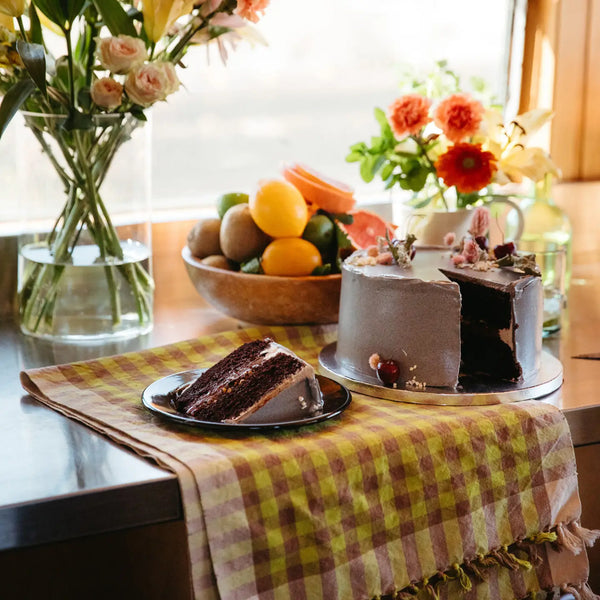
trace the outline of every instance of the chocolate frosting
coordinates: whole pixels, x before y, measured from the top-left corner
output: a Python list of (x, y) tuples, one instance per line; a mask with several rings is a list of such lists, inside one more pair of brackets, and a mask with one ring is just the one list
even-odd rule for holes
[[(411, 265), (407, 267), (395, 265), (357, 265), (348, 259), (342, 267), (342, 282), (336, 357), (347, 376), (367, 382), (376, 382), (376, 373), (369, 364), (370, 357), (376, 353), (383, 359), (393, 359), (400, 367), (400, 385), (408, 381), (429, 386), (456, 388), (461, 367), (461, 332), (463, 300), (461, 290), (463, 282), (468, 281), (508, 300), (508, 323), (489, 325), (489, 334), (498, 338), (502, 345), (506, 344), (515, 364), (517, 378), (533, 374), (539, 367), (541, 348), (541, 284), (538, 278), (505, 268), (486, 271), (453, 267), (449, 250), (419, 248)], [(358, 251), (353, 257), (364, 255), (364, 251)], [(489, 314), (490, 324), (495, 315)]]

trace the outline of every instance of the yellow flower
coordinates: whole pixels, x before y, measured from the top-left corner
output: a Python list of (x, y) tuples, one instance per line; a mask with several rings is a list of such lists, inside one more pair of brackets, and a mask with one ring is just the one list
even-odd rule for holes
[(144, 28), (149, 39), (154, 43), (158, 42), (173, 23), (180, 17), (190, 13), (194, 6), (196, 0), (143, 0), (142, 9), (144, 20)]
[(487, 110), (484, 118), (483, 135), (476, 140), (493, 153), (498, 163), (498, 170), (495, 176), (496, 183), (503, 184), (511, 182), (521, 182), (525, 177), (535, 182), (541, 180), (547, 173), (559, 177), (561, 173), (547, 152), (538, 147), (526, 147), (527, 141), (552, 117), (552, 112), (544, 109), (535, 109), (517, 116), (509, 125), (504, 125), (501, 114), (494, 110)]
[(25, 11), (26, 0), (0, 0), (0, 13), (7, 15), (14, 18), (22, 16)]
[(4, 14), (0, 14), (0, 28), (4, 28), (10, 32), (14, 32), (14, 23), (13, 18)]

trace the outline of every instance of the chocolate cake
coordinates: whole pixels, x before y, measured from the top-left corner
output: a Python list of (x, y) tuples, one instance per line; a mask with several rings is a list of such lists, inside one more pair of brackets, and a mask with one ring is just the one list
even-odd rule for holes
[(271, 422), (282, 420), (298, 419), (315, 413), (322, 409), (323, 399), (312, 367), (289, 350), (266, 337), (244, 344), (204, 372), (199, 378), (176, 393), (172, 401), (176, 410), (199, 420), (215, 422), (236, 423), (241, 422), (250, 423)]
[(497, 379), (519, 381), (534, 374), (539, 367), (541, 350), (542, 298), (540, 278), (513, 269), (496, 267), (485, 270), (454, 267), (449, 250), (419, 248), (412, 261), (405, 264), (377, 264), (368, 260), (365, 251), (359, 251), (346, 260), (343, 266), (336, 358), (342, 369), (349, 377), (364, 381), (377, 382), (373, 360), (392, 360), (399, 369), (398, 385), (419, 389), (428, 386), (457, 389), (460, 374), (482, 374)]

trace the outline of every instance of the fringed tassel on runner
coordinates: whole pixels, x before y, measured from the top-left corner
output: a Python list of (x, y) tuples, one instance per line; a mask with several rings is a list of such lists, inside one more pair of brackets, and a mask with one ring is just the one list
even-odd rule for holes
[(600, 597), (593, 592), (589, 586), (590, 585), (586, 582), (578, 585), (565, 585), (561, 586), (561, 591), (564, 593), (569, 593), (573, 595), (576, 600), (598, 600)]
[(557, 541), (560, 547), (568, 550), (575, 555), (580, 554), (584, 548), (584, 544), (581, 538), (572, 533), (568, 526), (560, 522), (556, 527), (557, 536)]
[(588, 547), (592, 547), (595, 543), (600, 537), (600, 530), (592, 530), (582, 527), (578, 521), (572, 521), (569, 525), (571, 532), (580, 539)]
[[(473, 580), (484, 581), (486, 568), (501, 567), (513, 570), (529, 570), (540, 560), (537, 547), (548, 543), (567, 548), (575, 554), (579, 554), (586, 546), (592, 546), (600, 537), (600, 531), (583, 528), (576, 520), (569, 523), (560, 523), (551, 531), (538, 532), (511, 545), (491, 550), (488, 554), (479, 554), (471, 559), (467, 559), (463, 565), (455, 563), (444, 572), (438, 571), (435, 575), (397, 591), (392, 594), (393, 600), (415, 600), (417, 596), (434, 600), (440, 600), (439, 587), (450, 581), (456, 581), (465, 592), (473, 590)], [(600, 600), (600, 596), (594, 594), (586, 582), (577, 586), (567, 585), (562, 587), (563, 592), (569, 592), (578, 600)], [(529, 597), (533, 600), (537, 597), (537, 592), (531, 592)], [(555, 588), (559, 595), (561, 591)]]

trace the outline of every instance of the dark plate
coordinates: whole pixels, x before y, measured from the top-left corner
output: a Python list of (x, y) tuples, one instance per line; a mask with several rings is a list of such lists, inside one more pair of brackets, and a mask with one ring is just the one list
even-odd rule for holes
[(160, 379), (149, 385), (142, 393), (142, 402), (145, 407), (154, 413), (169, 420), (182, 424), (220, 430), (233, 431), (264, 430), (301, 427), (334, 418), (343, 412), (351, 402), (351, 395), (345, 386), (327, 377), (317, 375), (317, 379), (321, 388), (324, 400), (324, 407), (320, 413), (300, 419), (285, 421), (258, 423), (229, 423), (202, 421), (177, 412), (170, 403), (169, 394), (181, 385), (194, 380), (200, 376), (204, 369), (196, 369), (173, 374)]

